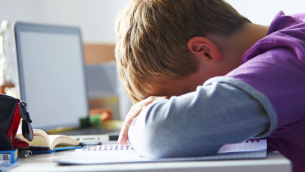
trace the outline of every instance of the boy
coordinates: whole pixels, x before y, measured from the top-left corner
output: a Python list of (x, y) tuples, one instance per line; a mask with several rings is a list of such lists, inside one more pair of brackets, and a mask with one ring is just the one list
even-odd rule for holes
[[(275, 17), (269, 27), (253, 24), (223, 0), (135, 0), (130, 2), (121, 15), (117, 25), (116, 57), (121, 80), (129, 97), (136, 103), (130, 111), (123, 125), (119, 140), (119, 144), (127, 144), (127, 140), (135, 148), (139, 155), (152, 158), (186, 156), (199, 156), (213, 154), (224, 144), (240, 142), (252, 138), (268, 138), (268, 146), (276, 149), (293, 162), (293, 171), (305, 171), (305, 137), (301, 137), (305, 131), (305, 26), (303, 14), (287, 16), (282, 11)], [(171, 98), (153, 102), (157, 98), (149, 96), (166, 96)]]

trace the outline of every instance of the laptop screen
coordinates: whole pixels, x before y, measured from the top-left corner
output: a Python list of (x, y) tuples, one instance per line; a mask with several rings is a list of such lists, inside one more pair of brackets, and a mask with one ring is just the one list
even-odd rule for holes
[(22, 23), (16, 22), (15, 27), (16, 44), (17, 54), (19, 75), (21, 99), (27, 102), (28, 106), (28, 110), (33, 121), (32, 127), (46, 130), (59, 127), (75, 127), (79, 126), (79, 118), (87, 117), (89, 110), (84, 67), (84, 63), (81, 38), (79, 29), (72, 27), (61, 27), (57, 26), (41, 25)]

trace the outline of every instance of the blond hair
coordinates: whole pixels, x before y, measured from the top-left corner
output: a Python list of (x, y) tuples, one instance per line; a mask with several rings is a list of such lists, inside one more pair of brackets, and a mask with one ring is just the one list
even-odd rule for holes
[(124, 8), (119, 17), (116, 24), (116, 31), (117, 35), (115, 53), (119, 74), (125, 90), (130, 99), (135, 103), (149, 96), (149, 90), (156, 86), (160, 86), (168, 80), (175, 79), (184, 78), (197, 71), (198, 67), (196, 61), (187, 49), (187, 41), (191, 38), (197, 36), (204, 36), (210, 32), (214, 32), (226, 35), (230, 35), (242, 27), (243, 24), (250, 21), (246, 18), (242, 16), (231, 6), (223, 0), (131, 0), (129, 4)]

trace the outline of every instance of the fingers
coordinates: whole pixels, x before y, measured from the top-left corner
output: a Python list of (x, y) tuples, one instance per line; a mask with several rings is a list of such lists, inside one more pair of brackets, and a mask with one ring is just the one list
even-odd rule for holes
[(155, 97), (151, 96), (143, 100), (136, 104), (138, 106), (146, 106), (153, 102), (155, 99)]
[(140, 106), (146, 106), (154, 101), (154, 97), (150, 96), (152, 97), (148, 97), (148, 98), (143, 100), (132, 106), (126, 117), (127, 119), (129, 115), (136, 109)]
[(138, 106), (129, 116), (129, 117), (125, 119), (125, 125), (130, 126), (131, 124), (135, 118), (136, 117), (137, 117), (143, 108), (142, 106)]
[(158, 97), (154, 97), (153, 100), (154, 98), (153, 102), (154, 102), (164, 99), (169, 99), (169, 97), (167, 96), (162, 96)]
[(143, 100), (136, 104), (132, 107), (127, 115), (125, 120), (122, 126), (118, 141), (118, 143), (122, 145), (126, 145), (128, 144), (127, 139), (128, 141), (128, 131), (129, 127), (135, 118), (136, 117), (138, 116), (143, 108), (148, 105), (154, 101), (154, 97), (150, 97), (148, 98)]
[(128, 144), (127, 139), (128, 141), (128, 131), (130, 126), (133, 121), (140, 113), (144, 107), (152, 103), (153, 102), (157, 101), (161, 99), (168, 99), (168, 97), (158, 97), (152, 96), (145, 99), (143, 100), (133, 106), (132, 107), (128, 113), (123, 124), (121, 128), (121, 131), (119, 136), (118, 143), (122, 145), (126, 145)]
[(141, 112), (142, 108), (143, 107), (139, 107), (134, 110), (132, 115), (131, 115), (127, 118), (126, 119), (123, 124), (121, 130), (120, 135), (118, 141), (118, 143), (122, 145), (126, 145), (128, 144), (127, 139), (128, 141), (128, 131), (131, 124), (135, 117)]

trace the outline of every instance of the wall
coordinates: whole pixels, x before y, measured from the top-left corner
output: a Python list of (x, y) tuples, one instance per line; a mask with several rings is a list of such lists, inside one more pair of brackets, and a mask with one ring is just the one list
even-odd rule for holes
[(249, 19), (254, 23), (265, 25), (269, 25), (272, 20), (277, 13), (281, 10), (282, 10), (287, 14), (301, 13), (305, 13), (305, 1), (303, 0), (225, 0), (229, 3), (235, 8), (243, 15)]
[(114, 22), (116, 15), (117, 11), (121, 8), (126, 4), (127, 0), (0, 0), (0, 21), (6, 19), (11, 22), (18, 21), (24, 21), (28, 22), (52, 24), (63, 25), (79, 26), (81, 28), (84, 42), (102, 43), (115, 44)]
[[(84, 54), (91, 57), (85, 59), (86, 64), (92, 64), (95, 62), (99, 63), (107, 61), (110, 59), (114, 59), (113, 52), (115, 41), (115, 35), (114, 28), (117, 11), (126, 4), (127, 0), (0, 0), (0, 22), (3, 20), (8, 20), (11, 25), (15, 22), (18, 21), (47, 24), (74, 26), (80, 27), (82, 31), (82, 37), (85, 44), (84, 47)], [(13, 82), (17, 87), (18, 92), (18, 83), (16, 67), (16, 61), (13, 54), (11, 64), (15, 69), (12, 73), (12, 78)], [(113, 113), (116, 119), (120, 118), (116, 107)], [(13, 36), (11, 35), (11, 45), (14, 46)], [(112, 72), (114, 76), (113, 78), (116, 79), (116, 71)], [(120, 109), (124, 114), (128, 114), (126, 112)], [(13, 32), (13, 28), (11, 28), (11, 34)], [(109, 45), (101, 45), (99, 44), (111, 44)], [(104, 76), (104, 72), (99, 75)], [(112, 87), (116, 87), (115, 83)], [(107, 48), (107, 50), (103, 51), (102, 50)], [(103, 60), (100, 59), (102, 56)], [(88, 83), (92, 85), (93, 83)]]
[[(123, 7), (129, 0), (0, 0), (0, 21), (6, 19), (12, 22), (17, 20), (31, 22), (53, 24), (79, 26), (82, 30), (84, 42), (102, 43), (115, 44), (114, 22), (117, 11)], [(243, 15), (249, 18), (252, 22), (265, 25), (269, 24), (274, 16), (278, 11), (283, 10), (288, 14), (291, 14), (301, 12), (305, 12), (305, 0), (225, 0), (233, 6)]]

